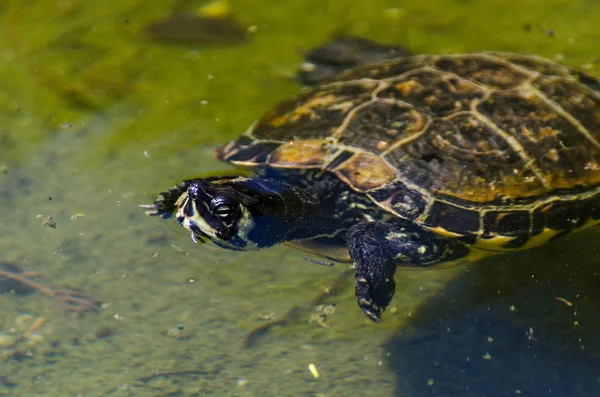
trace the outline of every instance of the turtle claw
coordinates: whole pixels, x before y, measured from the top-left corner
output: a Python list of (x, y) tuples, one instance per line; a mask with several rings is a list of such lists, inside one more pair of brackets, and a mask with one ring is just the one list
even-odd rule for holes
[(154, 203), (150, 204), (142, 204), (137, 206), (140, 208), (146, 209), (145, 215), (150, 216), (159, 216), (163, 218), (169, 218), (172, 214), (172, 208), (167, 205), (161, 200), (162, 196), (159, 196)]
[(159, 215), (159, 211), (157, 206), (154, 204), (142, 204), (137, 206), (140, 208), (147, 209), (147, 211), (145, 211), (145, 215), (152, 216), (154, 216)]
[(175, 186), (164, 192), (160, 193), (152, 204), (143, 204), (138, 206), (141, 208), (146, 209), (145, 214), (149, 216), (159, 216), (162, 218), (166, 219), (171, 217), (176, 208), (177, 203), (183, 193), (185, 193), (192, 180), (186, 180), (179, 183)]
[(375, 322), (379, 322), (381, 319), (381, 314), (390, 303), (395, 291), (395, 284), (393, 279), (386, 280), (382, 283), (373, 283), (362, 277), (356, 277), (356, 283), (357, 281), (355, 292), (358, 305), (369, 319)]

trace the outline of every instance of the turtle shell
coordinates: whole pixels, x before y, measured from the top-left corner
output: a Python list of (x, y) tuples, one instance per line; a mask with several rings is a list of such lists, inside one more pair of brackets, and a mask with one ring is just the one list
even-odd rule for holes
[(328, 83), (303, 90), (298, 96), (271, 109), (239, 138), (217, 150), (219, 158), (238, 166), (325, 170), (333, 173), (354, 190), (368, 195), (376, 204), (399, 217), (410, 220), (430, 230), (494, 250), (508, 250), (536, 245), (575, 229), (595, 224), (600, 216), (600, 81), (583, 73), (538, 57), (504, 53), (478, 53), (449, 55), (404, 57), (358, 68), (341, 74)]

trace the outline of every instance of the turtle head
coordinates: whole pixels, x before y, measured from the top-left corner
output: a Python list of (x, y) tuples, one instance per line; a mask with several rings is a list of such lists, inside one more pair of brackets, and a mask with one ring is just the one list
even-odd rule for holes
[(263, 232), (251, 233), (259, 227), (265, 227), (264, 222), (276, 208), (281, 200), (279, 196), (275, 195), (263, 186), (251, 179), (242, 177), (206, 178), (190, 181), (186, 191), (182, 193), (175, 205), (174, 217), (185, 228), (190, 231), (195, 242), (210, 242), (222, 248), (241, 251), (258, 249), (265, 245), (262, 239)]
[(287, 241), (311, 238), (315, 235), (324, 233), (320, 215), (315, 216), (315, 212), (323, 211), (323, 204), (316, 195), (303, 188), (288, 183), (280, 178), (232, 176), (213, 176), (182, 181), (172, 188), (159, 194), (153, 204), (139, 206), (146, 209), (146, 215), (159, 216), (164, 219), (175, 217), (178, 223), (190, 232), (193, 241), (212, 244), (222, 248), (239, 251), (254, 250), (271, 246)]
[(191, 232), (192, 238), (195, 242), (211, 242), (221, 247), (236, 250), (245, 250), (252, 249), (253, 244), (248, 239), (248, 234), (254, 227), (252, 216), (247, 206), (249, 200), (243, 192), (238, 191), (229, 179), (212, 180), (208, 179), (198, 179), (191, 182), (176, 204), (175, 218), (183, 227)]

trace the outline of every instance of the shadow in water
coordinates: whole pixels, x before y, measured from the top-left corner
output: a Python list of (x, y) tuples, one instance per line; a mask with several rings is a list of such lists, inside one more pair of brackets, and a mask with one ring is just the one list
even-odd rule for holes
[(537, 250), (492, 258), (469, 267), (445, 289), (444, 293), (430, 300), (419, 309), (416, 317), (391, 338), (387, 345), (389, 365), (396, 375), (398, 396), (408, 397), (437, 396), (495, 397), (517, 395), (541, 397), (550, 396), (600, 396), (600, 259), (592, 247), (597, 246), (598, 234), (587, 233), (571, 241), (566, 241)]

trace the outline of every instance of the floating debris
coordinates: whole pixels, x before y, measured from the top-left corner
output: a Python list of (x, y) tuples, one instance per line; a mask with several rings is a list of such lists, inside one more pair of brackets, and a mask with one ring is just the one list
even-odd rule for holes
[(175, 339), (182, 340), (189, 339), (189, 334), (188, 334), (184, 332), (185, 328), (184, 325), (180, 324), (176, 326), (171, 328), (167, 331), (167, 336), (171, 337)]
[(187, 252), (183, 249), (173, 244), (171, 244), (171, 247), (177, 251), (182, 253), (186, 253)]
[(324, 328), (328, 328), (330, 324), (327, 324), (328, 315), (335, 314), (336, 308), (335, 304), (319, 304), (314, 307), (315, 313), (311, 314), (309, 321), (310, 324), (315, 322), (320, 326)]
[(19, 314), (14, 320), (12, 324), (7, 327), (7, 332), (0, 332), (0, 360), (5, 360), (23, 354), (24, 351), (29, 351), (45, 339), (45, 336), (52, 333), (52, 329), (46, 326), (47, 320), (45, 317), (35, 317), (29, 314)]
[(82, 212), (75, 212), (70, 218), (71, 221), (73, 221), (77, 219), (85, 216), (86, 215)]
[(56, 229), (57, 225), (57, 224), (54, 219), (50, 216), (47, 216), (43, 218), (42, 222), (42, 226), (49, 227), (55, 229)]
[(327, 316), (321, 313), (312, 313), (309, 319), (309, 323), (317, 323), (320, 327), (325, 328), (329, 328), (329, 324), (327, 324)]
[(318, 264), (324, 266), (334, 266), (334, 263), (332, 262), (328, 262), (317, 260), (305, 255), (304, 258), (306, 260), (312, 263)]
[(276, 317), (276, 316), (275, 312), (271, 312), (269, 313), (263, 314), (259, 314), (258, 316), (259, 320), (264, 321), (270, 321), (275, 319)]
[(555, 299), (559, 301), (564, 303), (565, 304), (569, 307), (572, 307), (573, 305), (573, 303), (564, 298), (560, 297), (555, 297)]
[(531, 327), (530, 326), (527, 334), (528, 336), (528, 340), (535, 341), (537, 341), (536, 337), (534, 335), (534, 329)]
[(310, 363), (308, 366), (309, 371), (310, 371), (314, 378), (319, 378), (320, 376), (320, 375), (316, 367), (313, 363)]
[(347, 270), (346, 270), (341, 272), (337, 278), (330, 287), (326, 288), (307, 305), (295, 306), (291, 308), (284, 314), (269, 321), (264, 321), (264, 322), (247, 333), (244, 342), (244, 346), (247, 348), (253, 347), (260, 337), (265, 335), (276, 325), (282, 326), (288, 323), (309, 311), (319, 305), (323, 305), (328, 297), (341, 291), (345, 286), (345, 280), (353, 273)]
[(315, 311), (326, 315), (330, 315), (335, 313), (336, 311), (336, 305), (334, 304), (319, 304), (314, 307)]

